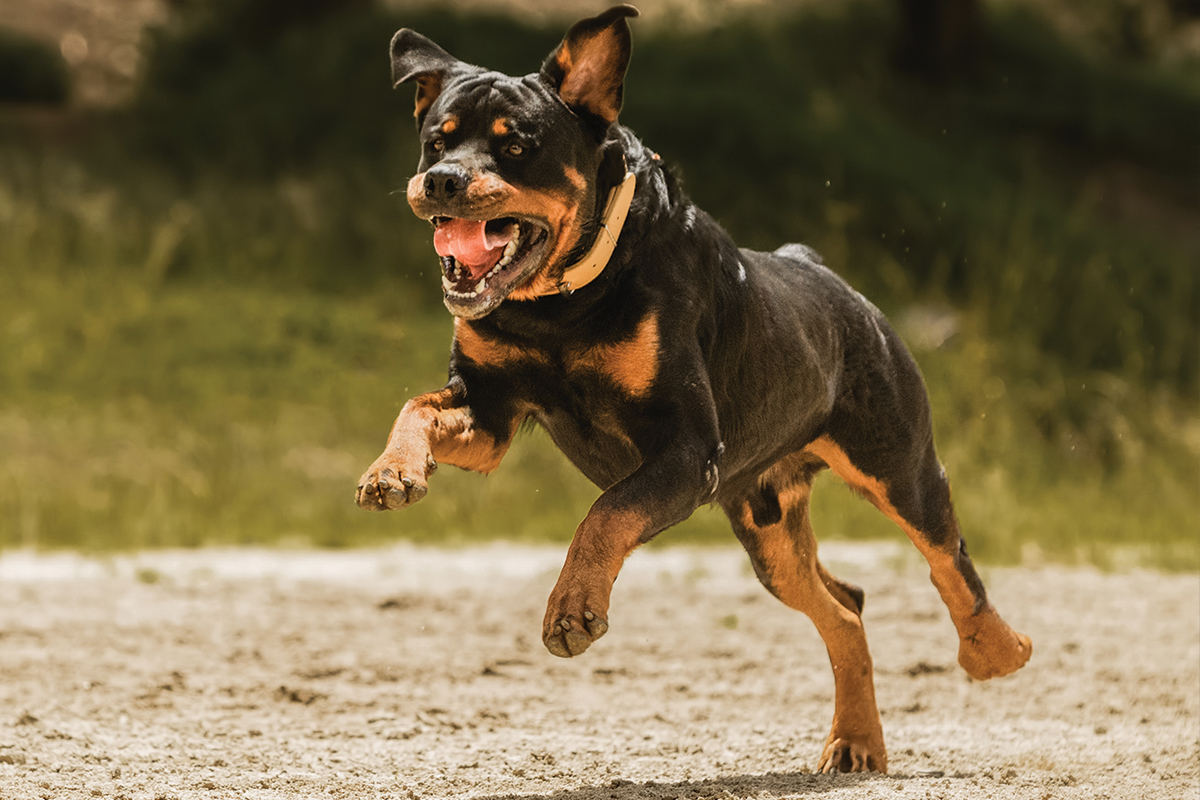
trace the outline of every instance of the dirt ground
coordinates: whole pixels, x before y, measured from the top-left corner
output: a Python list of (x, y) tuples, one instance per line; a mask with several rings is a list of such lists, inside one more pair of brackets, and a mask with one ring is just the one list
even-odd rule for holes
[(812, 775), (832, 713), (832, 678), (824, 649), (807, 619), (777, 603), (757, 585), (738, 550), (670, 548), (635, 552), (615, 588), (609, 634), (578, 659), (563, 661), (546, 653), (538, 639), (542, 612), (564, 550), (498, 545), (457, 551), (403, 547), (378, 551), (208, 551), (155, 553), (103, 560), (15, 553), (0, 555), (0, 798), (505, 798), (571, 800), (842, 798), (1189, 798), (1200, 795), (1200, 575), (1104, 574), (1088, 569), (986, 569), (993, 602), (1036, 643), (1031, 664), (1013, 677), (976, 684), (955, 666), (956, 636), (918, 558), (897, 544), (831, 544), (822, 553), (835, 572), (863, 586), (892, 775)]

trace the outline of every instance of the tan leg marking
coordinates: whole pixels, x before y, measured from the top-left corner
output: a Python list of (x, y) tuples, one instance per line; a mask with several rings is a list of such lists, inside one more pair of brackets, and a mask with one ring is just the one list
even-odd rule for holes
[(806, 614), (813, 622), (826, 645), (835, 680), (835, 707), (832, 727), (817, 768), (823, 772), (887, 771), (887, 756), (874, 690), (872, 661), (860, 616), (828, 588), (827, 577), (832, 579), (817, 559), (817, 546), (808, 515), (809, 484), (805, 483), (780, 493), (780, 504), (785, 516), (777, 524), (761, 527), (755, 526), (749, 504), (742, 506), (741, 525), (756, 536), (758, 567), (766, 572), (763, 584), (785, 604)]
[(403, 408), (394, 424), (386, 448), (359, 481), (356, 498), (359, 505), (369, 510), (398, 509), (416, 502), (427, 493), (427, 479), (441, 462), (484, 473), (494, 470), (506, 453), (519, 420), (514, 419), (508, 438), (501, 441), (474, 427), (470, 408), (457, 403), (449, 388), (412, 398)]
[(543, 643), (553, 655), (566, 658), (581, 654), (608, 630), (607, 616), (613, 584), (627, 556), (637, 545), (651, 522), (641, 511), (629, 509), (608, 513), (598, 512), (594, 507), (579, 527), (568, 551), (564, 566), (548, 600), (543, 626)]
[(1032, 654), (1031, 639), (1009, 627), (989, 603), (978, 606), (976, 598), (964, 579), (959, 567), (960, 540), (957, 535), (942, 548), (931, 545), (923, 534), (904, 519), (888, 499), (887, 486), (881, 481), (862, 472), (852, 464), (845, 451), (828, 436), (822, 436), (808, 445), (804, 450), (819, 457), (846, 483), (861, 493), (903, 530), (929, 563), (931, 570), (931, 579), (946, 605), (960, 637), (959, 664), (974, 678), (984, 680), (1009, 674), (1023, 666)]
[(840, 604), (857, 615), (861, 616), (860, 600), (854, 597), (849, 591), (850, 587), (828, 572), (824, 566), (818, 561), (817, 566), (818, 575), (826, 589)]

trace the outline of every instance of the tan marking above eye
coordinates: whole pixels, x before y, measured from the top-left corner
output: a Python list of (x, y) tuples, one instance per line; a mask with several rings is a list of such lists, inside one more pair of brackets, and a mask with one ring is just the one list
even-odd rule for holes
[(507, 118), (501, 117), (494, 120), (491, 129), (492, 133), (498, 136), (506, 135), (511, 132), (510, 122)]
[(804, 447), (804, 451), (820, 458), (851, 488), (860, 493), (903, 530), (930, 564), (932, 577), (937, 587), (948, 586), (954, 589), (950, 596), (943, 594), (943, 598), (955, 619), (966, 618), (975, 613), (975, 599), (958, 576), (955, 551), (948, 552), (930, 544), (925, 533), (919, 530), (904, 518), (889, 499), (887, 483), (863, 472), (853, 464), (845, 450), (828, 435), (822, 435)]
[(459, 123), (457, 117), (454, 115), (449, 115), (447, 119), (441, 124), (441, 132), (444, 134), (449, 134), (454, 132), (457, 128)]

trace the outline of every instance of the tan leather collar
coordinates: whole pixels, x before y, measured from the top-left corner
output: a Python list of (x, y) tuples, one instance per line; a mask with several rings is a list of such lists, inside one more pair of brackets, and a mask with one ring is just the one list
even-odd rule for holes
[(560, 295), (566, 297), (594, 280), (605, 268), (614, 251), (629, 210), (635, 190), (636, 176), (632, 171), (626, 173), (622, 182), (611, 190), (608, 197), (600, 229), (591, 248), (582, 259), (566, 269), (555, 287), (541, 292), (538, 296)]

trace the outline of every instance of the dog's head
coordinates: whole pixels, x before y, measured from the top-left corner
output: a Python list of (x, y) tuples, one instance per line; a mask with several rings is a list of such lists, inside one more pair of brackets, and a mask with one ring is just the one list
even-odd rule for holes
[(461, 62), (424, 36), (403, 28), (391, 42), (393, 84), (417, 81), (415, 112), (422, 150), (417, 174), (408, 182), (407, 198), (415, 214), (433, 222), (435, 247), (442, 261), (445, 304), (454, 315), (473, 320), (492, 312), (505, 298), (530, 299), (552, 291), (584, 233), (596, 206), (597, 179), (603, 160), (606, 135), (621, 107), (624, 75), (630, 58), (630, 32), (624, 18), (638, 15), (636, 8), (625, 4), (574, 25), (535, 75), (512, 77)]

